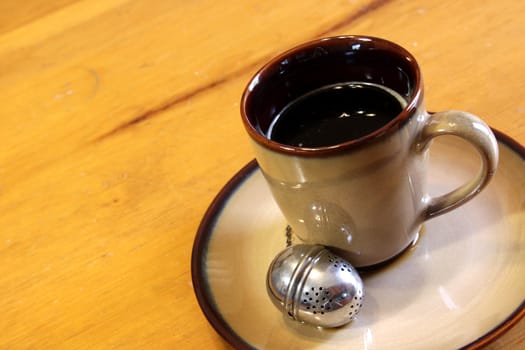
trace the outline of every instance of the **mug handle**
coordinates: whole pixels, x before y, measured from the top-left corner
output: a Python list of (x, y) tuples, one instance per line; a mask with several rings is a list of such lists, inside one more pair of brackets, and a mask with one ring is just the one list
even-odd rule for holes
[(489, 126), (479, 118), (466, 112), (451, 110), (430, 114), (418, 136), (418, 140), (416, 146), (417, 150), (423, 152), (429, 147), (431, 140), (438, 136), (447, 135), (452, 135), (457, 136), (465, 140), (474, 146), (481, 156), (481, 169), (473, 179), (454, 190), (441, 196), (424, 198), (427, 205), (425, 215), (425, 219), (429, 219), (455, 209), (474, 197), (486, 186), (493, 176), (497, 168), (499, 153), (497, 141)]

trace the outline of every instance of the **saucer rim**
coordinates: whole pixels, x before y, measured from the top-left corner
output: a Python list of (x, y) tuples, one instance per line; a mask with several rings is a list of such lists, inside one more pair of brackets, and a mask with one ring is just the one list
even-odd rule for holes
[(207, 252), (209, 243), (213, 229), (229, 197), (234, 194), (235, 190), (240, 186), (255, 172), (259, 169), (257, 161), (253, 158), (235, 174), (221, 189), (211, 203), (205, 213), (199, 225), (195, 238), (192, 250), (191, 263), (191, 270), (193, 289), (200, 307), (208, 321), (218, 334), (236, 349), (256, 349), (239, 336), (229, 325), (214, 306), (210, 298), (210, 292), (203, 274), (204, 270), (202, 264), (205, 261), (203, 252)]
[[(199, 305), (204, 315), (210, 324), (220, 336), (236, 349), (255, 349), (239, 335), (235, 331), (221, 315), (214, 305), (210, 297), (210, 290), (207, 285), (204, 273), (205, 254), (208, 250), (208, 246), (215, 224), (220, 217), (222, 211), (228, 200), (247, 179), (260, 169), (256, 160), (252, 159), (232, 176), (220, 190), (206, 210), (197, 230), (192, 250), (191, 261), (191, 273), (193, 289)], [(507, 332), (521, 320), (525, 317), (525, 298), (513, 312), (508, 315), (502, 322), (486, 333), (469, 343), (461, 347), (460, 350), (480, 349), (493, 342)], [(525, 161), (525, 147), (509, 136), (498, 130), (491, 128), (498, 142), (507, 146)]]

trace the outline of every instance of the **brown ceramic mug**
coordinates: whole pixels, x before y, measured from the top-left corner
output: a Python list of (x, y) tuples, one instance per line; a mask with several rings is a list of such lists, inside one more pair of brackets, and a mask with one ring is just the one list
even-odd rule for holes
[[(321, 244), (333, 249), (358, 267), (374, 265), (395, 257), (414, 241), (424, 221), (458, 207), (479, 193), (487, 184), (496, 170), (498, 159), (498, 144), (489, 127), (477, 117), (462, 111), (448, 111), (429, 114), (424, 105), (422, 76), (417, 62), (409, 52), (394, 43), (374, 37), (347, 36), (319, 39), (296, 47), (271, 60), (251, 80), (243, 94), (241, 108), (242, 119), (254, 146), (257, 161), (277, 203), (298, 238), (303, 242)], [(481, 170), (469, 182), (450, 192), (437, 197), (428, 196), (426, 188), (427, 152), (433, 138), (442, 135), (455, 135), (469, 142), (478, 150), (481, 157)], [(345, 124), (334, 124), (323, 130), (332, 121)], [(378, 114), (386, 117), (382, 121), (377, 119)]]

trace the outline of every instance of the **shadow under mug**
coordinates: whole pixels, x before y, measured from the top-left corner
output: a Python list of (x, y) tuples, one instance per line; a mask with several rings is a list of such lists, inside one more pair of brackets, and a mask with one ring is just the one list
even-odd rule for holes
[[(448, 111), (429, 114), (424, 107), (422, 78), (418, 64), (412, 55), (403, 48), (384, 39), (360, 36), (345, 36), (319, 39), (296, 47), (274, 58), (257, 72), (244, 91), (241, 106), (242, 120), (254, 146), (256, 159), (278, 205), (297, 237), (305, 243), (322, 244), (334, 250), (357, 267), (369, 266), (384, 262), (398, 255), (414, 241), (424, 221), (458, 207), (479, 193), (487, 184), (496, 170), (498, 159), (498, 144), (489, 127), (477, 117), (462, 111)], [(375, 84), (393, 90), (407, 102), (402, 111), (385, 125), (359, 138), (323, 147), (301, 147), (280, 143), (269, 138), (269, 128), (284, 108), (297, 99), (322, 87), (349, 82)], [(426, 190), (428, 148), (434, 138), (441, 135), (455, 135), (467, 141), (477, 149), (481, 157), (481, 170), (468, 182), (449, 193), (434, 197), (429, 196)]]

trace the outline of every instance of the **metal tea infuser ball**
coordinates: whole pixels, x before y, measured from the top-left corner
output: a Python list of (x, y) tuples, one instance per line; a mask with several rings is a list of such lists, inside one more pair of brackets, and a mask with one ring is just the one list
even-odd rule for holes
[(287, 248), (278, 254), (270, 265), (267, 277), (267, 289), (271, 300), (277, 307), (294, 320), (322, 327), (339, 327), (355, 319), (363, 303), (364, 293), (363, 283), (355, 269), (345, 260), (331, 252), (321, 245), (314, 245), (298, 244)]

